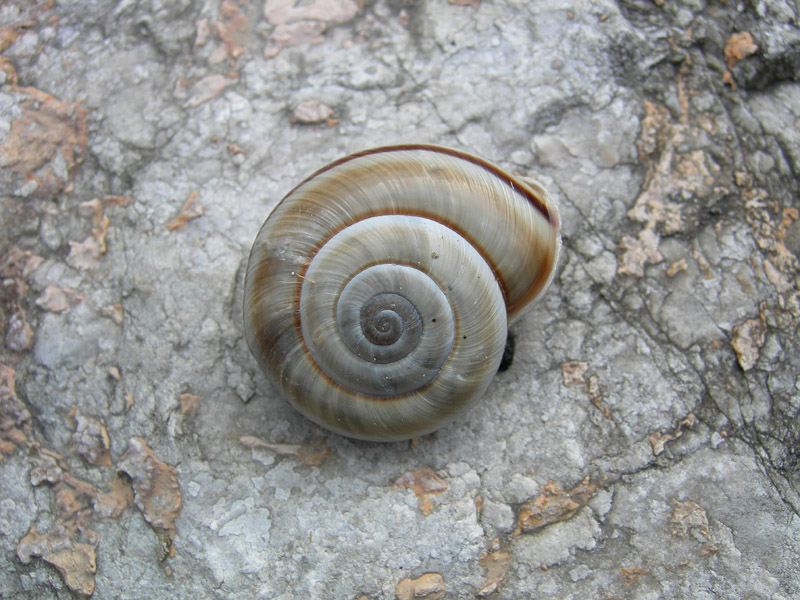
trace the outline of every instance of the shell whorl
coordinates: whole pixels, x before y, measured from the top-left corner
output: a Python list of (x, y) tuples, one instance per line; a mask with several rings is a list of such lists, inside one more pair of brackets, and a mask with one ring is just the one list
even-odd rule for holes
[(251, 251), (245, 283), (245, 330), (249, 347), (266, 373), (298, 410), (317, 423), (348, 436), (373, 440), (395, 440), (418, 436), (440, 427), (470, 406), (484, 393), (500, 363), (509, 325), (544, 290), (553, 275), (560, 244), (556, 206), (545, 191), (532, 181), (518, 179), (479, 159), (454, 150), (431, 146), (396, 146), (365, 151), (333, 162), (299, 184), (279, 203), (262, 226)]

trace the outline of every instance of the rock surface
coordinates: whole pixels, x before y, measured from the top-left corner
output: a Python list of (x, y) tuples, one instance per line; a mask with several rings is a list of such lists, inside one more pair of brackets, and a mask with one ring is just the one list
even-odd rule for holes
[[(591, 597), (798, 598), (800, 544), (800, 328), (800, 3), (789, 0), (573, 0), (561, 2), (453, 0), (63, 1), (9, 0), (0, 4), (0, 493), (0, 588), (4, 597), (345, 598)], [(312, 170), (348, 152), (409, 140), (463, 148), (546, 183), (561, 203), (564, 249), (558, 275), (546, 297), (517, 326), (514, 365), (495, 379), (484, 401), (461, 420), (414, 443), (358, 443), (321, 430), (290, 409), (261, 375), (244, 342), (241, 322), (242, 262), (263, 219), (282, 195)]]

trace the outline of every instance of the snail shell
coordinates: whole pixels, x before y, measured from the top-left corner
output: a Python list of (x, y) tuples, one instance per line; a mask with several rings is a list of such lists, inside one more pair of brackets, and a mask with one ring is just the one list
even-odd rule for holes
[(509, 327), (548, 285), (554, 273), (560, 246), (557, 206), (546, 191), (534, 181), (511, 176), (490, 163), (459, 151), (436, 146), (410, 145), (370, 149), (338, 160), (317, 171), (288, 193), (265, 220), (252, 247), (246, 273), (244, 317), (247, 343), (265, 373), (296, 409), (320, 425), (353, 438), (387, 441), (411, 438), (434, 431), (474, 404), (482, 395), (499, 367)]

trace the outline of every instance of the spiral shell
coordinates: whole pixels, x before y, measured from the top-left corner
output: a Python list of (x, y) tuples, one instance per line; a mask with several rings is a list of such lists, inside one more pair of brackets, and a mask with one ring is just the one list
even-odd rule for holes
[(547, 192), (533, 181), (517, 178), (482, 160), (462, 152), (441, 147), (417, 145), (374, 148), (337, 160), (300, 183), (277, 205), (262, 226), (251, 251), (246, 275), (244, 316), (247, 341), (260, 366), (296, 409), (321, 426), (354, 438), (387, 441), (414, 437), (437, 429), (474, 404), (484, 392), (499, 367), (510, 323), (546, 288), (554, 272), (560, 246), (557, 208)]

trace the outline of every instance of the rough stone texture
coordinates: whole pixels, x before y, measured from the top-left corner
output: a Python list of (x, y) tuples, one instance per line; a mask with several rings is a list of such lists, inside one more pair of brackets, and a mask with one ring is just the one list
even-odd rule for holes
[[(3, 597), (131, 597), (392, 599), (401, 581), (440, 576), (427, 593), (453, 597), (798, 598), (800, 539), (800, 353), (798, 349), (800, 226), (800, 2), (788, 0), (573, 0), (567, 1), (339, 0), (245, 2), (116, 0), (0, 1), (0, 362), (3, 376), (0, 518), (0, 587)], [(465, 149), (548, 184), (561, 203), (565, 245), (559, 273), (547, 297), (514, 328), (517, 346), (513, 367), (496, 378), (482, 404), (453, 425), (414, 443), (371, 444), (340, 438), (309, 423), (278, 398), (250, 358), (241, 329), (242, 266), (258, 226), (281, 196), (310, 171), (352, 150), (399, 141), (433, 142)], [(416, 473), (441, 484), (421, 497), (403, 478)], [(158, 486), (130, 465), (135, 454), (145, 471), (155, 464), (169, 486)], [(87, 444), (103, 452), (107, 432), (111, 465), (80, 449)], [(149, 527), (146, 514), (169, 509), (170, 523)]]

